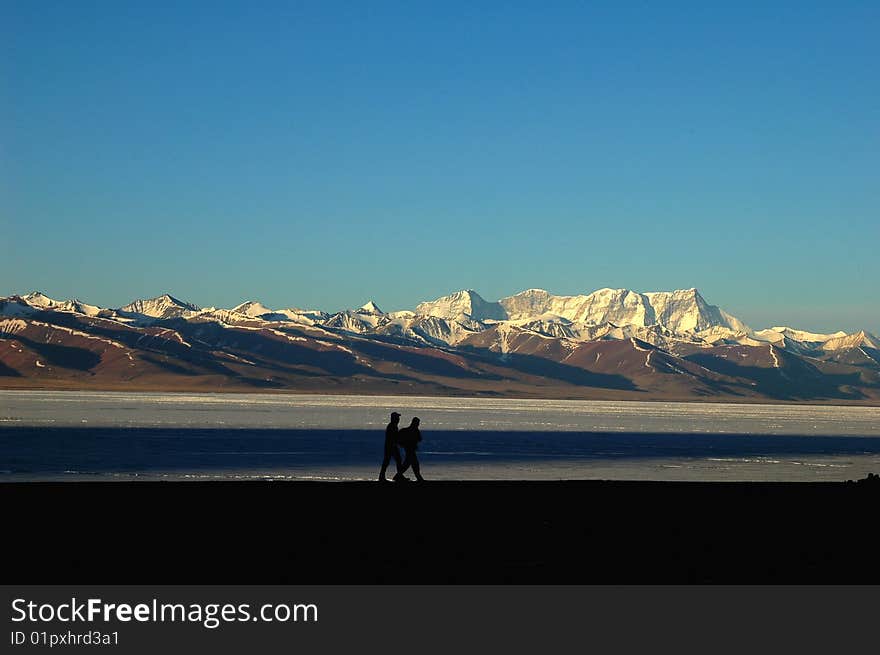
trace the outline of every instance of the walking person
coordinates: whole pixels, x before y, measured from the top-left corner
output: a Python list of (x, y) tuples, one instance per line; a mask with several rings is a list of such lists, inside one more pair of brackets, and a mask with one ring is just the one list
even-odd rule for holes
[(399, 475), (405, 479), (403, 475), (409, 467), (412, 467), (414, 473), (417, 481), (423, 481), (420, 471), (420, 465), (416, 453), (418, 444), (422, 439), (421, 434), (419, 429), (420, 419), (416, 417), (412, 419), (411, 424), (398, 432), (398, 442), (404, 448), (405, 454), (404, 462), (400, 470)]
[(385, 431), (384, 454), (378, 480), (381, 482), (387, 482), (386, 471), (391, 459), (395, 460), (397, 472), (393, 479), (396, 481), (403, 477), (401, 471), (402, 466), (400, 453), (398, 445), (398, 427), (401, 414), (393, 411), (390, 416), (390, 422), (387, 426)]

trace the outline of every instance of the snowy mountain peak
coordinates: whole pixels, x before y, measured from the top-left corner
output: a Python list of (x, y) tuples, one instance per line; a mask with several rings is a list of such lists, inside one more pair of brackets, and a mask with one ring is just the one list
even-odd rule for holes
[(736, 332), (751, 332), (750, 328), (743, 322), (716, 306), (708, 304), (696, 288), (666, 292), (655, 292), (643, 294), (648, 300), (654, 312), (656, 323), (679, 332), (689, 331), (696, 332), (713, 327), (723, 327)]
[(50, 298), (38, 291), (34, 291), (22, 297), (25, 302), (32, 307), (44, 309), (55, 307), (62, 304), (61, 302)]
[(512, 296), (504, 298), (499, 301), (511, 320), (524, 320), (529, 321), (544, 317), (552, 317), (563, 318), (569, 321), (573, 320), (586, 297), (582, 295), (576, 296), (555, 296), (542, 289), (528, 289)]
[(416, 314), (431, 316), (452, 320), (462, 321), (503, 320), (507, 319), (507, 314), (502, 306), (497, 302), (487, 302), (475, 291), (471, 289), (465, 289), (432, 301), (420, 303), (416, 308)]
[(608, 323), (620, 326), (631, 325), (641, 327), (656, 325), (678, 332), (697, 332), (711, 328), (722, 328), (745, 333), (750, 331), (747, 325), (715, 306), (708, 304), (696, 288), (665, 292), (640, 293), (624, 288), (603, 288), (586, 295), (568, 296), (556, 296), (542, 289), (529, 289), (494, 303), (487, 302), (472, 290), (459, 291), (431, 302), (420, 303), (415, 313), (457, 320), (467, 319), (480, 320), (509, 320), (522, 321), (562, 319), (587, 326), (600, 326)]
[(829, 351), (838, 350), (848, 348), (855, 348), (866, 347), (880, 350), (880, 338), (863, 330), (858, 332), (828, 339), (821, 345), (822, 350)]
[(627, 289), (618, 289), (602, 288), (584, 297), (579, 309), (572, 319), (590, 325), (599, 325), (605, 323), (612, 323), (616, 325), (632, 325), (647, 326), (656, 323), (656, 314), (647, 295), (634, 292)]
[(61, 311), (76, 313), (92, 317), (97, 316), (103, 311), (100, 307), (88, 304), (83, 302), (78, 299), (73, 299), (64, 302), (58, 305), (57, 309)]
[(171, 318), (181, 316), (186, 316), (200, 311), (199, 307), (193, 304), (181, 301), (166, 293), (160, 296), (149, 299), (138, 299), (121, 308), (120, 311), (132, 313), (155, 318)]
[(384, 312), (377, 306), (373, 300), (369, 300), (369, 301), (360, 307), (359, 310), (367, 313), (374, 314), (384, 314)]
[(178, 306), (193, 310), (201, 309), (196, 305), (180, 300), (169, 294), (165, 293), (155, 298), (148, 300), (155, 301), (160, 301), (165, 304)]
[(265, 314), (273, 313), (273, 310), (268, 308), (258, 301), (252, 301), (247, 301), (233, 308), (231, 311), (251, 317), (258, 317)]
[(838, 338), (847, 336), (846, 332), (840, 331), (828, 334), (824, 333), (816, 333), (800, 330), (785, 326), (775, 326), (767, 330), (763, 330), (755, 334), (769, 334), (769, 332), (777, 333), (786, 337), (803, 342), (816, 342), (814, 343), (824, 342), (832, 338)]

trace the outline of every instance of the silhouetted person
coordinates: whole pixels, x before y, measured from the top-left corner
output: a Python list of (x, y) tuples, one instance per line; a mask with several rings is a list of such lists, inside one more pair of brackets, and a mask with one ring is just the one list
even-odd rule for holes
[(418, 444), (422, 439), (419, 428), (420, 420), (417, 418), (413, 418), (411, 424), (398, 432), (398, 443), (404, 448), (405, 454), (404, 462), (399, 474), (402, 478), (404, 473), (411, 466), (418, 482), (424, 480), (420, 473), (420, 466), (416, 454)]
[(386, 471), (391, 459), (395, 460), (397, 472), (393, 479), (398, 480), (402, 477), (401, 468), (401, 458), (398, 443), (398, 426), (400, 418), (400, 414), (396, 412), (392, 412), (390, 416), (390, 422), (387, 426), (385, 431), (384, 454), (379, 476), (379, 482), (386, 482)]

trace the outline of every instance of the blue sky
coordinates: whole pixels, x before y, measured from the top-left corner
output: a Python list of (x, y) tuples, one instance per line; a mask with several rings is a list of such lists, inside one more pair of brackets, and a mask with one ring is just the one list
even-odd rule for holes
[(119, 2), (5, 2), (0, 10), (0, 294), (37, 290), (109, 306), (168, 291), (202, 305), (229, 306), (254, 297), (271, 306), (314, 306), (332, 310), (374, 299), (386, 309), (404, 308), (460, 288), (474, 288), (490, 300), (534, 286), (569, 295), (607, 286), (649, 291), (697, 286), (707, 298), (755, 326), (790, 324), (809, 329), (880, 329), (880, 212), (880, 6), (876, 2), (706, 3), (547, 3)]

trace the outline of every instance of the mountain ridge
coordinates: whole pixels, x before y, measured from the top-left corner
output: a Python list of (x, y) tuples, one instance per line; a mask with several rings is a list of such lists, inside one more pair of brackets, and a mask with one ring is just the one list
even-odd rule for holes
[(546, 322), (595, 328), (607, 325), (613, 328), (628, 326), (647, 328), (658, 326), (679, 334), (696, 334), (721, 328), (733, 334), (741, 333), (765, 342), (775, 342), (785, 338), (812, 343), (857, 340), (875, 348), (880, 342), (877, 336), (864, 328), (855, 332), (816, 333), (786, 326), (775, 326), (757, 331), (719, 307), (708, 303), (696, 287), (671, 291), (639, 292), (623, 288), (602, 288), (587, 294), (569, 296), (555, 295), (543, 289), (531, 288), (493, 302), (486, 300), (474, 289), (464, 289), (433, 300), (418, 303), (414, 310), (382, 311), (372, 298), (358, 308), (329, 313), (320, 310), (272, 309), (255, 300), (248, 300), (230, 309), (204, 308), (166, 293), (152, 298), (135, 300), (116, 309), (89, 305), (77, 299), (55, 300), (38, 291), (0, 298), (8, 304), (13, 298), (34, 309), (66, 311), (96, 316), (138, 315), (149, 318), (166, 318), (225, 312), (273, 321), (293, 320), (297, 317), (307, 316), (319, 320), (347, 313), (404, 318), (427, 316), (464, 323), (514, 321), (520, 324)]
[(880, 396), (880, 340), (868, 331), (817, 333), (777, 326), (757, 331), (703, 298), (697, 289), (645, 293), (608, 288), (577, 296), (556, 296), (543, 289), (529, 289), (491, 303), (470, 288), (418, 304), (415, 309), (385, 312), (371, 299), (358, 308), (329, 313), (321, 310), (273, 309), (253, 299), (229, 309), (203, 308), (167, 294), (131, 302), (119, 308), (100, 308), (77, 300), (57, 301), (39, 293), (0, 298), (0, 387), (122, 386), (126, 388), (206, 388), (279, 389), (321, 392), (468, 394), (541, 397), (714, 399), (874, 403)]

